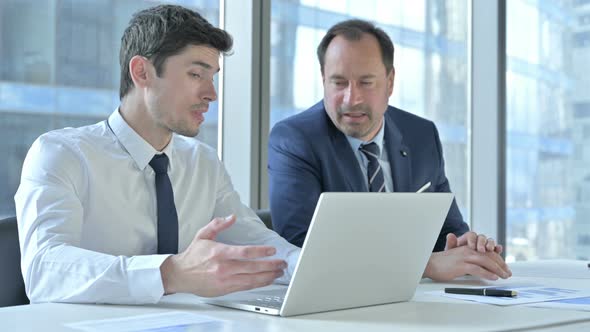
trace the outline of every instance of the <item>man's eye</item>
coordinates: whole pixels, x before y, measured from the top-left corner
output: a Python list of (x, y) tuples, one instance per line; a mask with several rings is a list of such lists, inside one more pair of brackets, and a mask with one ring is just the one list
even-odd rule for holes
[(194, 78), (201, 78), (201, 75), (197, 73), (189, 73), (190, 76)]
[(361, 85), (365, 86), (369, 86), (372, 85), (373, 82), (371, 81), (361, 81)]

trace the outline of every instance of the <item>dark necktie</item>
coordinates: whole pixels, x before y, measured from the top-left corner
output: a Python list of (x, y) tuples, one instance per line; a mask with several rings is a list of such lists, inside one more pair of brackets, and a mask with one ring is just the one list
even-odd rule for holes
[(157, 204), (157, 225), (158, 233), (157, 237), (158, 249), (158, 254), (174, 254), (178, 253), (178, 221), (177, 212), (175, 207), (173, 191), (170, 179), (167, 172), (169, 161), (168, 157), (164, 153), (153, 157), (149, 164), (153, 169), (156, 174), (155, 177)]
[(369, 191), (372, 192), (385, 192), (385, 183), (382, 169), (380, 164), (378, 160), (379, 158), (379, 146), (373, 142), (368, 144), (359, 146), (359, 150), (367, 157), (368, 161), (367, 173), (368, 177)]

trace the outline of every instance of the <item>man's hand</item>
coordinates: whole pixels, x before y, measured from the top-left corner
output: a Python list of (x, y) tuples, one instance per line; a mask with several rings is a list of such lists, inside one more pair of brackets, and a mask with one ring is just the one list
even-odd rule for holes
[(458, 247), (467, 245), (470, 248), (477, 251), (482, 253), (489, 252), (496, 252), (497, 254), (501, 254), (503, 250), (502, 245), (497, 245), (493, 238), (488, 238), (484, 235), (470, 231), (457, 238), (456, 234), (451, 233), (447, 234), (446, 242), (445, 251), (451, 249)]
[(481, 251), (474, 249), (467, 245), (464, 245), (440, 252), (432, 253), (425, 269), (424, 276), (437, 281), (449, 281), (467, 274), (485, 279), (494, 280), (501, 278), (505, 279), (511, 277), (512, 273), (503, 259), (497, 252), (491, 251)]
[(207, 297), (221, 296), (232, 292), (251, 289), (268, 285), (282, 275), (287, 263), (282, 260), (252, 260), (272, 256), (276, 253), (276, 248), (269, 246), (234, 246), (222, 244), (214, 241), (218, 233), (228, 228), (236, 222), (234, 214), (226, 218), (215, 218), (198, 232), (187, 249), (181, 253), (171, 256), (164, 261), (160, 268), (165, 291), (166, 294), (185, 292)]

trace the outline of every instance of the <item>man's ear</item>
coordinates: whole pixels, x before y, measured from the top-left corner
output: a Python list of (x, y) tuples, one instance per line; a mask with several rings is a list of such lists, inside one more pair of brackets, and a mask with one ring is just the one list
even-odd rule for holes
[(149, 85), (151, 75), (149, 71), (151, 70), (152, 65), (147, 58), (137, 55), (132, 57), (129, 63), (130, 76), (136, 87), (141, 89)]
[(323, 87), (325, 87), (326, 83), (325, 82), (325, 76), (323, 70), (321, 70), (321, 74), (322, 82)]
[(387, 79), (387, 88), (389, 98), (392, 94), (394, 85), (395, 72), (395, 68), (393, 66), (392, 68), (388, 75), (387, 76), (386, 81)]

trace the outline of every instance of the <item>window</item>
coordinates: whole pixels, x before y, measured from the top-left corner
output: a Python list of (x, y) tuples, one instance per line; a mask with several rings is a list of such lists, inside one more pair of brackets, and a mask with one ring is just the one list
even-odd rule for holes
[(394, 44), (396, 74), (393, 94), (390, 100), (390, 104), (434, 121), (438, 127), (444, 148), (447, 175), (465, 219), (469, 214), (469, 180), (467, 171), (469, 160), (469, 143), (467, 131), (469, 114), (467, 101), (468, 81), (468, 0), (437, 1), (431, 0), (407, 1), (375, 0), (322, 1), (316, 0), (273, 0), (271, 7), (271, 104), (270, 127), (280, 120), (309, 108), (322, 99), (323, 93), (319, 64), (316, 57), (316, 48), (327, 29), (336, 23), (351, 18), (359, 18), (373, 21), (387, 32)]
[(507, 125), (507, 228), (507, 261), (557, 258), (588, 259), (590, 255), (590, 204), (588, 198), (588, 185), (590, 156), (587, 152), (589, 119), (587, 110), (590, 99), (588, 88), (590, 84), (587, 61), (590, 57), (590, 43), (580, 42), (580, 36), (590, 33), (590, 25), (577, 17), (583, 17), (590, 12), (586, 1), (533, 1), (516, 0), (507, 2), (507, 71), (506, 75)]
[[(30, 145), (41, 134), (56, 128), (83, 126), (103, 120), (120, 104), (118, 95), (120, 74), (118, 57), (121, 34), (135, 11), (155, 5), (153, 1), (117, 0), (92, 0), (88, 1), (64, 0), (47, 1), (25, 0), (0, 0), (0, 130), (2, 137), (0, 147), (4, 157), (0, 167), (0, 218), (15, 214), (13, 197), (20, 181), (22, 163)], [(176, 1), (197, 10), (214, 25), (218, 24), (219, 0)], [(217, 103), (210, 108), (199, 138), (212, 146), (217, 146)]]

